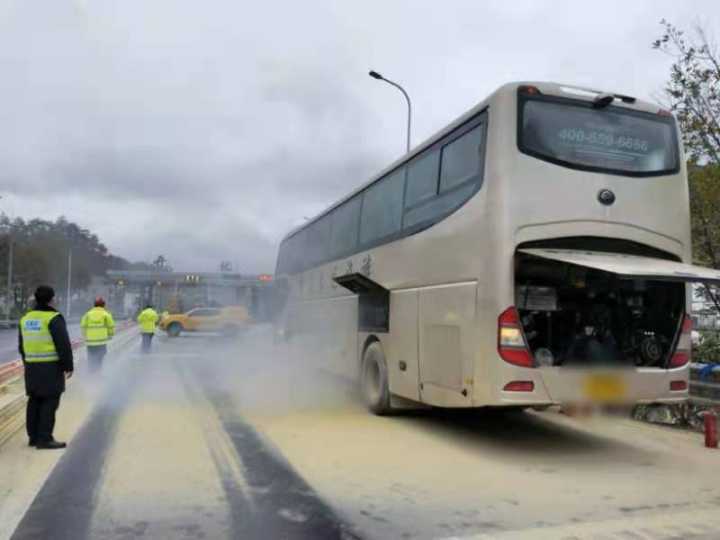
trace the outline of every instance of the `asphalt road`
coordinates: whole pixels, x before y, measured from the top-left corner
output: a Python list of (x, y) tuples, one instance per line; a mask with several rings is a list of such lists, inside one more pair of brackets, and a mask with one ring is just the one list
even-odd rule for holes
[(6, 451), (24, 460), (14, 483), (44, 466), (50, 472), (30, 498), (12, 539), (254, 538), (401, 538), (610, 538), (719, 538), (720, 518), (720, 453), (702, 449), (700, 436), (618, 419), (574, 420), (553, 412), (506, 415), (433, 411), (381, 418), (368, 414), (357, 400), (353, 385), (328, 373), (313, 355), (270, 344), (261, 331), (233, 343), (206, 336), (156, 340), (154, 353), (142, 357), (134, 345), (131, 351), (107, 358), (102, 378), (92, 378), (82, 370), (69, 389), (56, 436), (71, 438), (69, 449), (52, 455), (25, 448), (20, 434)]
[(17, 331), (8, 329), (0, 329), (0, 364), (17, 359), (18, 358), (17, 343)]

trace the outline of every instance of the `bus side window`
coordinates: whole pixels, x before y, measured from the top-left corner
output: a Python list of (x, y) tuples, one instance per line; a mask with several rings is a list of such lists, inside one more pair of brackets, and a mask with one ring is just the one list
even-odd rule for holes
[(438, 178), (440, 162), (440, 149), (436, 148), (433, 152), (425, 152), (411, 162), (408, 167), (408, 176), (405, 200), (405, 207), (408, 208), (420, 203), (433, 197), (437, 194)]
[(284, 240), (286, 241), (281, 242), (278, 254), (275, 273), (277, 275), (283, 274), (287, 272), (287, 264), (288, 244), (288, 240)]
[(398, 232), (401, 228), (405, 171), (403, 166), (373, 185), (364, 191), (360, 231), (360, 244), (368, 244), (374, 242)]
[(293, 273), (303, 271), (307, 264), (307, 257), (305, 257), (306, 249), (306, 240), (307, 230), (302, 230), (295, 234), (292, 239), (290, 258), (290, 265)]
[(292, 272), (292, 256), (291, 254), (293, 245), (293, 241), (292, 237), (282, 242), (279, 253), (276, 274), (283, 274)]
[(330, 216), (331, 222), (330, 245), (330, 259), (336, 259), (350, 253), (354, 253), (357, 243), (360, 212), (360, 206), (361, 198), (357, 195), (334, 210)]
[(442, 217), (448, 214), (467, 200), (475, 192), (476, 188), (475, 184), (470, 183), (465, 185), (458, 189), (434, 198), (423, 204), (421, 204), (410, 210), (407, 210), (404, 216), (403, 227), (408, 229), (419, 225), (425, 223), (437, 221)]
[[(412, 181), (409, 174), (403, 225), (405, 230), (431, 225), (448, 215), (460, 206), (478, 190), (482, 181), (482, 165), (485, 123), (483, 122), (447, 143), (442, 148), (439, 167), (435, 171), (435, 180), (440, 189), (430, 197), (425, 196), (425, 200), (414, 201), (411, 194)], [(424, 156), (417, 161), (419, 168)], [(440, 152), (436, 150), (429, 157)], [(416, 161), (410, 165), (411, 169)]]
[(479, 173), (482, 138), (482, 124), (473, 129), (448, 144), (443, 148), (440, 181), (440, 194), (476, 177)]
[(330, 234), (330, 223), (329, 216), (325, 216), (314, 223), (307, 229), (307, 248), (305, 252), (307, 259), (305, 266), (313, 266), (327, 259), (328, 255), (329, 240)]

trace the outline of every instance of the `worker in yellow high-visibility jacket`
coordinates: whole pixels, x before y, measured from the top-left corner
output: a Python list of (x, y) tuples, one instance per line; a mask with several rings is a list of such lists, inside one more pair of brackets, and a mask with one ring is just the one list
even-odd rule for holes
[(155, 333), (155, 329), (159, 319), (158, 313), (154, 310), (150, 304), (147, 304), (144, 310), (140, 312), (137, 318), (137, 321), (140, 327), (142, 338), (142, 353), (149, 353), (151, 347), (152, 339)]
[(101, 297), (97, 297), (92, 308), (82, 317), (80, 324), (87, 348), (88, 364), (90, 372), (96, 372), (101, 368), (104, 357), (107, 351), (107, 344), (111, 340), (115, 333), (115, 323), (111, 314), (105, 307), (105, 300)]

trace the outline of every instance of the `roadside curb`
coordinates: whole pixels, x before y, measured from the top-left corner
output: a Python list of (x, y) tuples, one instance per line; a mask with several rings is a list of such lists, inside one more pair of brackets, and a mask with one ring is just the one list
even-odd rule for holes
[(26, 399), (24, 392), (24, 386), (19, 378), (10, 384), (6, 385), (1, 388), (0, 399), (0, 447), (20, 429), (24, 426), (25, 422), (23, 415)]

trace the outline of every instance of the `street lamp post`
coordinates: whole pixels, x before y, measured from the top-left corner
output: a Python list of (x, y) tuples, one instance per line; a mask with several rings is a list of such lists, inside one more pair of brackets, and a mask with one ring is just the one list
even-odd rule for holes
[(8, 255), (7, 282), (7, 293), (6, 308), (6, 318), (9, 322), (11, 315), (11, 309), (15, 299), (13, 294), (11, 302), (13, 269), (13, 242), (11, 228), (8, 233), (8, 242), (9, 246)]
[(397, 83), (386, 78), (376, 71), (370, 70), (368, 75), (375, 79), (383, 81), (395, 87), (401, 91), (407, 103), (407, 110), (408, 108), (407, 118), (406, 151), (409, 152), (411, 144), (412, 107), (409, 95), (402, 86)]
[(72, 247), (68, 250), (67, 273), (67, 282), (66, 305), (66, 312), (65, 316), (68, 320), (70, 318), (71, 306), (71, 283), (72, 261)]

